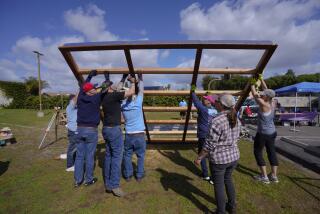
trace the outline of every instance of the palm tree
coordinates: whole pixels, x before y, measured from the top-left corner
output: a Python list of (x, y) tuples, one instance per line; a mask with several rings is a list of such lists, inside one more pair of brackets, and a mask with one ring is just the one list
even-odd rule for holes
[[(38, 95), (39, 93), (39, 86), (38, 79), (34, 77), (30, 76), (28, 78), (24, 78), (25, 83), (27, 92), (32, 95)], [(41, 80), (41, 89), (48, 88), (49, 86), (49, 85), (45, 80)]]

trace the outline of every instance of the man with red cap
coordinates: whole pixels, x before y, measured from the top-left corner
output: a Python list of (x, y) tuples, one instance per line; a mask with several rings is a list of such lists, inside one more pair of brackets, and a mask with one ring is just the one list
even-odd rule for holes
[[(210, 124), (213, 117), (217, 114), (217, 110), (212, 106), (215, 102), (215, 97), (210, 95), (204, 96), (203, 97), (202, 102), (200, 101), (195, 93), (196, 86), (192, 85), (191, 87), (192, 91), (192, 100), (198, 112), (197, 122), (197, 126), (198, 148), (198, 153), (200, 153), (204, 144), (206, 136), (207, 136), (209, 128), (209, 124)], [(201, 160), (201, 168), (202, 172), (201, 176), (203, 180), (209, 181), (212, 185), (214, 183), (213, 182), (209, 175), (206, 160), (208, 158), (205, 158)]]
[(84, 185), (87, 186), (94, 184), (98, 179), (93, 176), (94, 166), (94, 158), (96, 147), (98, 140), (98, 126), (100, 122), (100, 113), (101, 93), (96, 90), (93, 85), (90, 81), (92, 77), (97, 75), (97, 71), (93, 69), (88, 76), (85, 82), (80, 88), (80, 89), (77, 101), (77, 115), (76, 148), (77, 152), (75, 162), (75, 169), (74, 176), (75, 182), (74, 186), (79, 187), (84, 181)]

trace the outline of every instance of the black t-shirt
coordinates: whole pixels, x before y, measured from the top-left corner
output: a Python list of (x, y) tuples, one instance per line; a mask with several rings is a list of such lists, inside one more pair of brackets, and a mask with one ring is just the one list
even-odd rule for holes
[(125, 92), (114, 92), (108, 93), (107, 91), (107, 93), (103, 95), (102, 104), (104, 114), (104, 118), (103, 125), (105, 126), (109, 126), (113, 127), (114, 126), (121, 125), (121, 104), (124, 97)]

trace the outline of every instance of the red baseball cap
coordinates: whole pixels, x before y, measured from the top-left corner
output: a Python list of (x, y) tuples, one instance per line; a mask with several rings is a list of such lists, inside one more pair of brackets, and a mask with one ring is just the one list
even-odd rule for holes
[(90, 90), (94, 89), (94, 87), (92, 83), (88, 82), (84, 84), (83, 87), (83, 91), (86, 92), (90, 91)]

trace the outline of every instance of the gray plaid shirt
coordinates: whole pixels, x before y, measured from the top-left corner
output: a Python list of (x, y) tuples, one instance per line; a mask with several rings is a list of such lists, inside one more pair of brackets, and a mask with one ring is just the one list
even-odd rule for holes
[(225, 164), (233, 162), (240, 158), (240, 153), (237, 145), (240, 133), (240, 128), (241, 124), (239, 120), (237, 121), (237, 125), (232, 129), (229, 124), (229, 121), (227, 117), (227, 112), (222, 112), (213, 119), (209, 128), (209, 132), (207, 136), (204, 144), (203, 149), (208, 152), (210, 161), (214, 164)]

